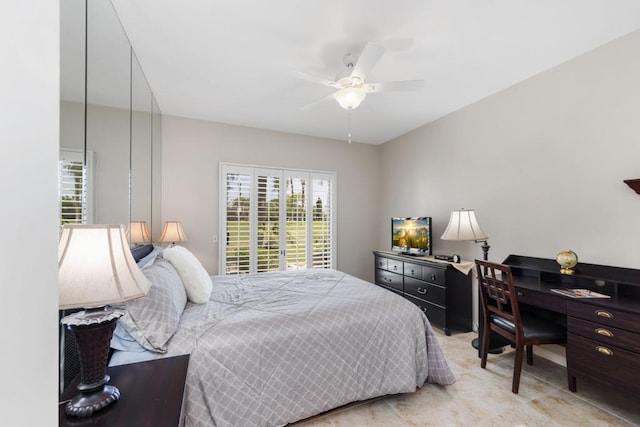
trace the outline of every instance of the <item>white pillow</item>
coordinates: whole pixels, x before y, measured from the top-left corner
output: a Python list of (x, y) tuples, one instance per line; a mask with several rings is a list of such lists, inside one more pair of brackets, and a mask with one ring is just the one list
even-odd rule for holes
[(189, 301), (200, 304), (205, 303), (209, 300), (213, 286), (209, 275), (197, 258), (187, 249), (181, 246), (175, 246), (164, 249), (163, 253), (163, 257), (171, 262), (179, 274), (184, 284), (187, 295)]

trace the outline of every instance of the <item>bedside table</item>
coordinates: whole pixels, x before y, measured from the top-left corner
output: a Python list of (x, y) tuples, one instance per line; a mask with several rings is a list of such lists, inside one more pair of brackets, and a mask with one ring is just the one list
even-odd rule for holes
[[(106, 370), (110, 378), (109, 384), (116, 386), (120, 390), (121, 398), (107, 407), (98, 411), (88, 418), (79, 418), (67, 416), (64, 410), (65, 404), (59, 405), (59, 426), (161, 426), (174, 427), (182, 425), (183, 419), (182, 409), (187, 370), (189, 361), (189, 355), (183, 355), (111, 367)], [(79, 392), (76, 387), (80, 380), (79, 375), (64, 391), (59, 400), (64, 401), (69, 399)]]

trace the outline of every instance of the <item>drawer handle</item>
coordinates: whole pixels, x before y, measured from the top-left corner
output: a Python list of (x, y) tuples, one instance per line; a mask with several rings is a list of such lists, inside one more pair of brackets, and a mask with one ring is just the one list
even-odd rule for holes
[(397, 270), (397, 265), (394, 265), (393, 268), (395, 270)]
[(598, 316), (608, 318), (612, 318), (615, 316), (609, 312), (602, 310), (596, 310), (595, 313)]
[(431, 275), (431, 280), (434, 281), (436, 280), (436, 275), (434, 274)]
[(388, 282), (389, 282), (393, 281), (389, 278), (385, 277), (384, 280)]
[(410, 274), (413, 275), (415, 275), (415, 271), (412, 269)]
[(610, 330), (603, 328), (596, 328), (595, 331), (597, 334), (608, 337), (613, 337), (614, 335)]
[(597, 346), (596, 349), (599, 353), (609, 356), (613, 356), (613, 351), (606, 347), (602, 346)]
[(423, 295), (427, 294), (428, 290), (420, 287), (418, 287), (417, 290), (417, 292)]

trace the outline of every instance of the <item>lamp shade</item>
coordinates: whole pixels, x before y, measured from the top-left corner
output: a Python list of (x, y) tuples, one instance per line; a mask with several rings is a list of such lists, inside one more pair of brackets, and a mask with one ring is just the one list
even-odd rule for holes
[(186, 236), (183, 229), (181, 222), (177, 221), (166, 221), (163, 228), (159, 241), (161, 243), (165, 243), (186, 242), (187, 240)]
[(366, 93), (364, 89), (360, 87), (353, 87), (352, 86), (343, 88), (336, 92), (333, 96), (335, 100), (339, 103), (342, 108), (349, 110), (357, 108), (360, 104), (366, 97)]
[(488, 239), (488, 236), (481, 229), (476, 218), (474, 210), (466, 210), (462, 209), (452, 211), (448, 225), (441, 237), (444, 240), (470, 241), (472, 240), (479, 241)]
[(150, 283), (136, 264), (131, 253), (123, 225), (64, 225), (59, 243), (58, 252), (58, 270), (59, 304), (60, 309), (101, 307), (110, 304), (128, 301), (145, 295), (150, 287)]
[(140, 244), (151, 243), (151, 235), (148, 227), (145, 221), (132, 221), (129, 226), (126, 232), (126, 236), (128, 241), (132, 243), (138, 243)]

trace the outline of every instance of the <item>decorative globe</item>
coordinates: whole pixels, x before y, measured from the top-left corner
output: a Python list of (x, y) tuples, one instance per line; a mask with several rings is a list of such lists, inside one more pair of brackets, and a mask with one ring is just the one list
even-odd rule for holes
[(576, 266), (578, 262), (578, 258), (575, 252), (570, 250), (568, 251), (564, 251), (557, 254), (556, 260), (561, 267), (560, 272), (563, 274), (572, 274), (575, 272), (572, 268)]

